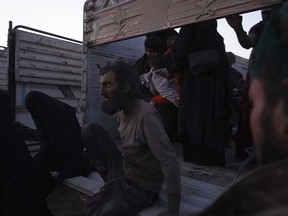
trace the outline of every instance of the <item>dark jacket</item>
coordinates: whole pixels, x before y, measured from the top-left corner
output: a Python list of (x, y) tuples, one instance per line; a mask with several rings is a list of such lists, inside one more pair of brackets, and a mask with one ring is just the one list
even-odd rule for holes
[[(228, 98), (229, 84), (229, 75), (227, 59), (224, 46), (223, 39), (217, 31), (217, 25), (216, 21), (208, 21), (194, 24), (182, 27), (179, 33), (178, 39), (172, 48), (172, 50), (168, 57), (168, 61), (171, 61), (170, 67), (170, 71), (180, 71), (182, 75), (180, 94), (178, 130), (179, 134), (188, 134), (190, 142), (194, 144), (205, 145), (219, 152), (224, 152), (224, 143), (227, 139), (227, 133), (229, 110), (229, 102)], [(218, 66), (207, 70), (200, 74), (196, 74), (190, 69), (189, 54), (201, 50), (206, 50), (208, 49), (215, 49), (219, 57), (219, 62)]]

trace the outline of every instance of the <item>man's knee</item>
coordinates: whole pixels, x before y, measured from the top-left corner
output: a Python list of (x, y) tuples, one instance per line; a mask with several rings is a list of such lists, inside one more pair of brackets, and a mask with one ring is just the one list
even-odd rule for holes
[(107, 133), (107, 131), (101, 126), (97, 123), (93, 122), (90, 122), (82, 126), (81, 134), (83, 138), (88, 137), (94, 135), (92, 136), (99, 135), (106, 135)]

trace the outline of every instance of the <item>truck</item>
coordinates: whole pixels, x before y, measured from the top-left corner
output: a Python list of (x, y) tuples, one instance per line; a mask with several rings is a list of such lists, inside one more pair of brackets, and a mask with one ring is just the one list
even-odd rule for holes
[(30, 127), (35, 127), (30, 115), (24, 106), (24, 98), (27, 93), (32, 90), (37, 90), (42, 91), (80, 110), (81, 104), (81, 89), (85, 89), (82, 85), (82, 65), (83, 53), (82, 42), (37, 29), (21, 25), (13, 27), (10, 20), (8, 34), (8, 47), (2, 47), (0, 58), (1, 60), (1, 75), (0, 79), (1, 89), (7, 90), (11, 100), (11, 105), (15, 120), (19, 121)]
[[(86, 70), (87, 79), (86, 88), (86, 108), (85, 115), (86, 119), (91, 119), (102, 122), (103, 116), (100, 109), (101, 99), (99, 96), (100, 83), (96, 80), (99, 80), (99, 68), (92, 65), (103, 65), (109, 61), (109, 57), (96, 57), (101, 53), (105, 53), (105, 56), (113, 56), (113, 58), (126, 58), (132, 61), (137, 55), (134, 44), (142, 44), (145, 39), (145, 35), (170, 29), (174, 29), (189, 24), (211, 19), (219, 19), (231, 15), (254, 11), (273, 6), (282, 2), (278, 0), (243, 0), (239, 1), (211, 0), (161, 0), (157, 1), (149, 0), (129, 0), (107, 1), (100, 1), (86, 0), (84, 7), (84, 24), (83, 35), (84, 33), (83, 46), (85, 51), (84, 66)], [(241, 69), (240, 64), (236, 64), (236, 68)], [(240, 57), (238, 63), (243, 62)], [(143, 51), (139, 54), (142, 55)]]
[[(100, 105), (102, 100), (99, 96), (100, 85), (99, 80), (99, 69), (94, 65), (103, 65), (109, 61), (111, 55), (114, 58), (124, 58), (130, 61), (135, 60), (135, 44), (142, 44), (147, 35), (155, 33), (159, 33), (169, 29), (174, 29), (189, 24), (212, 19), (218, 19), (235, 14), (239, 14), (271, 7), (282, 2), (278, 0), (235, 0), (231, 1), (219, 0), (135, 0), (102, 1), (86, 0), (84, 7), (84, 26), (83, 33), (84, 35), (83, 44), (85, 52), (84, 65), (86, 69), (87, 82), (86, 85), (86, 108), (85, 115), (86, 119), (92, 119), (101, 123), (107, 126), (108, 130), (115, 130), (112, 123), (101, 112)], [(216, 199), (221, 192), (236, 178), (240, 171), (238, 166), (236, 170), (230, 169), (206, 169), (209, 167), (202, 167), (197, 170), (197, 166), (181, 162), (181, 166), (185, 171), (181, 172), (182, 187), (181, 204), (181, 212), (193, 212), (198, 211), (204, 208)], [(163, 188), (158, 201), (154, 206), (139, 213), (139, 215), (155, 215), (168, 206), (165, 194), (165, 188)], [(213, 176), (209, 182), (209, 177), (197, 179), (196, 175), (191, 178), (187, 178), (189, 170), (205, 177), (205, 174)], [(247, 65), (247, 61), (237, 57), (236, 69), (243, 71), (241, 64)], [(105, 57), (100, 57), (99, 53), (105, 53)], [(217, 176), (223, 179), (217, 183)]]
[[(101, 112), (102, 99), (99, 93), (100, 89), (100, 70), (108, 62), (116, 59), (123, 60), (133, 63), (143, 55), (144, 51), (143, 46), (146, 35), (153, 33), (176, 28), (189, 24), (211, 19), (219, 19), (229, 15), (249, 12), (273, 6), (279, 4), (281, 0), (235, 0), (231, 1), (221, 0), (121, 0), (114, 1), (110, 0), (103, 1), (86, 0), (83, 9), (83, 42), (72, 40), (49, 33), (22, 26), (12, 27), (11, 23), (9, 29), (8, 48), (1, 49), (0, 61), (2, 62), (6, 55), (8, 59), (8, 75), (2, 74), (2, 65), (0, 69), (1, 74), (0, 85), (7, 89), (12, 99), (11, 104), (15, 111), (16, 119), (31, 122), (27, 117), (22, 117), (26, 111), (23, 106), (23, 96), (30, 90), (41, 90), (75, 107), (82, 114), (79, 118), (80, 125), (91, 121), (95, 121), (104, 127), (113, 138), (118, 139), (118, 134), (114, 120)], [(181, 162), (182, 186), (186, 191), (182, 195), (181, 212), (189, 211), (193, 212), (198, 211), (206, 207), (218, 197), (233, 180), (239, 171), (239, 163), (235, 169), (197, 166)], [(168, 205), (165, 196), (165, 187), (158, 201), (152, 207), (141, 212), (137, 215), (155, 215)], [(78, 182), (91, 182), (88, 178), (66, 180), (67, 185), (91, 196), (91, 189), (86, 187), (89, 183), (82, 185)], [(247, 60), (237, 56), (236, 68), (245, 74), (247, 70)], [(27, 38), (34, 38), (33, 42), (27, 42)], [(5, 76), (8, 77), (8, 83), (5, 83)]]

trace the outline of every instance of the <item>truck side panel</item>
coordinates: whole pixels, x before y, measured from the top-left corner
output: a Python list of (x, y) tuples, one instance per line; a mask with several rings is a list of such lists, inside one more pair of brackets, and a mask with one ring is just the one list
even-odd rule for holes
[(1, 49), (0, 50), (0, 89), (4, 90), (8, 90), (8, 77), (7, 70), (8, 66), (7, 57), (7, 49), (5, 48)]
[[(172, 28), (176, 28), (188, 24), (199, 22), (206, 20), (222, 18), (232, 14), (238, 14), (261, 9), (262, 8), (270, 7), (281, 2), (280, 0), (156, 0), (146, 0), (120, 1), (115, 1), (114, 5), (107, 4), (107, 1), (97, 1), (87, 0), (84, 9), (84, 43), (88, 46), (96, 46), (100, 44), (109, 43), (116, 41), (147, 34), (152, 32), (161, 31)], [(96, 4), (102, 4), (102, 7), (101, 7)]]
[[(16, 29), (15, 40), (15, 65), (16, 97), (15, 101), (16, 111), (16, 120), (20, 121), (29, 126), (34, 128), (34, 125), (29, 113), (24, 106), (24, 99), (26, 94), (30, 91), (35, 90), (43, 92), (68, 104), (76, 108), (80, 107), (80, 102), (82, 86), (83, 73), (82, 69), (83, 49), (82, 44), (63, 40), (54, 37), (46, 36), (36, 33), (29, 32)], [(82, 121), (79, 116), (80, 124)]]

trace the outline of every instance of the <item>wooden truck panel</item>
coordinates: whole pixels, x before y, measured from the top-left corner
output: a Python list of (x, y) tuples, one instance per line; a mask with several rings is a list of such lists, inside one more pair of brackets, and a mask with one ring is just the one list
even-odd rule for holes
[(147, 34), (148, 33), (182, 26), (188, 24), (202, 21), (210, 19), (215, 19), (238, 13), (242, 13), (256, 10), (272, 6), (281, 2), (280, 0), (156, 0), (132, 0), (128, 1), (122, 0), (105, 0), (99, 1), (89, 0), (85, 3), (84, 10), (84, 45), (93, 46)]

